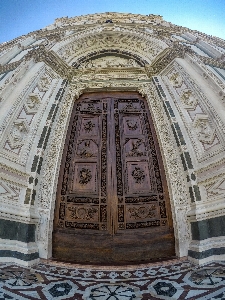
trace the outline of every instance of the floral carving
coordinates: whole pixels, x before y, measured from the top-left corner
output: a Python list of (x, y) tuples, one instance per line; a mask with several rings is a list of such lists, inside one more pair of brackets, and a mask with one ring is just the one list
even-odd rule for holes
[(84, 130), (89, 133), (89, 132), (93, 131), (92, 130), (95, 126), (95, 124), (90, 121), (88, 121), (88, 122), (84, 124)]
[(38, 84), (38, 87), (40, 91), (45, 92), (47, 91), (50, 84), (50, 82), (48, 78), (46, 77), (42, 77)]
[(80, 179), (79, 182), (81, 185), (85, 185), (90, 181), (92, 177), (91, 172), (92, 171), (86, 168), (82, 168), (80, 171), (79, 176)]
[(186, 109), (190, 109), (194, 110), (196, 107), (198, 103), (197, 99), (196, 99), (191, 90), (187, 89), (185, 90), (184, 90), (181, 96), (181, 101), (182, 101), (184, 106)]
[(176, 72), (172, 74), (169, 79), (170, 79), (170, 80), (174, 87), (181, 87), (181, 86), (183, 82), (183, 81), (179, 73), (177, 72)]
[(129, 129), (130, 130), (131, 130), (135, 131), (138, 127), (137, 122), (133, 120), (127, 120), (126, 122)]
[(132, 171), (131, 175), (132, 173), (133, 178), (134, 178), (136, 183), (141, 184), (143, 181), (144, 183), (145, 175), (143, 169), (142, 171), (140, 167), (134, 167), (136, 168)]

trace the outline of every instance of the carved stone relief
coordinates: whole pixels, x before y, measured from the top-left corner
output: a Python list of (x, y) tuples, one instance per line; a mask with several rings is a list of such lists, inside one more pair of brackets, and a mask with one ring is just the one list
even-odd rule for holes
[(181, 87), (181, 86), (183, 82), (182, 78), (178, 72), (173, 72), (171, 76), (169, 78), (173, 86), (177, 88), (180, 87)]
[(19, 120), (15, 121), (8, 137), (8, 141), (11, 148), (13, 149), (22, 147), (24, 144), (25, 139), (27, 134), (29, 130), (29, 126), (26, 120), (27, 119), (17, 119)]
[[(174, 93), (170, 91), (170, 85), (166, 84), (169, 92), (181, 116), (186, 127), (193, 144), (198, 160), (205, 156), (206, 151), (212, 151), (213, 147), (220, 144), (213, 122), (210, 118), (205, 112), (206, 110), (202, 102), (202, 97), (197, 96), (192, 83), (186, 78), (184, 80), (183, 76), (187, 76), (184, 70), (181, 73), (179, 64), (175, 64), (175, 66), (169, 69), (165, 72), (176, 93), (180, 98), (181, 106), (175, 96), (174, 98)], [(186, 110), (185, 114), (182, 108)]]
[(17, 186), (12, 184), (12, 183), (1, 180), (0, 181), (0, 199), (4, 201), (10, 201), (17, 202), (19, 200), (20, 192), (21, 189)]
[(224, 199), (225, 193), (225, 182), (224, 173), (221, 179), (221, 177), (220, 177), (216, 180), (213, 182), (207, 185), (206, 188), (207, 196), (210, 197), (223, 197)]
[(198, 138), (200, 142), (210, 144), (212, 143), (215, 135), (215, 129), (212, 129), (211, 125), (209, 123), (209, 119), (208, 115), (200, 114), (196, 114), (195, 117), (193, 124), (194, 129), (195, 128), (197, 135)]
[(38, 89), (43, 92), (46, 92), (48, 90), (50, 83), (50, 82), (49, 78), (44, 76), (45, 77), (42, 77), (38, 84)]
[[(40, 68), (36, 71), (35, 75), (32, 73), (31, 79), (26, 85), (8, 112), (4, 119), (0, 128), (0, 132), (5, 137), (2, 141), (2, 145), (0, 146), (1, 156), (5, 158), (9, 161), (12, 161), (16, 163), (25, 165), (30, 154), (30, 150), (33, 145), (33, 141), (36, 137), (36, 133), (43, 118), (43, 114), (51, 99), (51, 95), (57, 83), (57, 80), (52, 85), (49, 78), (55, 79), (59, 76), (56, 75), (43, 64), (40, 64)], [(46, 92), (40, 92), (37, 86), (42, 77), (47, 78), (51, 86), (52, 91), (47, 98), (43, 103), (42, 100)], [(10, 125), (12, 118), (23, 125), (14, 124), (15, 121)]]
[[(78, 58), (82, 55), (83, 57), (87, 49), (89, 52), (91, 48), (96, 49), (93, 51), (97, 51), (97, 49), (122, 49), (127, 50), (127, 49), (136, 55), (137, 53), (141, 53), (143, 57), (147, 56), (146, 58), (149, 62), (153, 60), (154, 57), (158, 55), (161, 51), (167, 47), (167, 45), (161, 41), (147, 35), (142, 34), (141, 36), (133, 32), (129, 32), (129, 30), (126, 31), (128, 32), (112, 34), (114, 33), (107, 34), (103, 33), (95, 32), (93, 37), (89, 32), (88, 37), (80, 35), (79, 38), (74, 36), (72, 41), (69, 37), (68, 40), (68, 44), (55, 52), (64, 60), (69, 61), (76, 55), (76, 58)], [(131, 64), (131, 61), (127, 64)]]
[(140, 67), (140, 65), (133, 59), (126, 59), (121, 57), (113, 56), (109, 56), (107, 57), (90, 60), (86, 61), (88, 62), (82, 63), (79, 67), (79, 69), (94, 68), (125, 68)]
[(198, 101), (196, 97), (191, 90), (187, 89), (185, 89), (181, 95), (181, 100), (185, 109), (195, 110), (196, 107), (198, 103)]
[(24, 105), (25, 110), (27, 114), (34, 114), (36, 113), (41, 102), (40, 96), (38, 94), (32, 93), (28, 96), (28, 98)]

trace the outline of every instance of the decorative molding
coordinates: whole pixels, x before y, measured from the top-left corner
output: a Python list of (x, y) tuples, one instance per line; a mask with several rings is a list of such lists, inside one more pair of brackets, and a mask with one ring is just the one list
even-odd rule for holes
[(0, 65), (0, 74), (3, 73), (16, 69), (21, 63), (22, 61), (20, 60), (18, 61), (4, 65)]
[[(149, 77), (155, 76), (156, 75), (160, 73), (168, 65), (176, 58), (184, 58), (185, 53), (191, 51), (189, 47), (181, 45), (177, 43), (174, 43), (173, 47), (164, 49), (152, 62), (150, 66), (146, 66), (146, 70)], [(174, 79), (176, 78), (172, 79), (170, 80), (176, 80)]]

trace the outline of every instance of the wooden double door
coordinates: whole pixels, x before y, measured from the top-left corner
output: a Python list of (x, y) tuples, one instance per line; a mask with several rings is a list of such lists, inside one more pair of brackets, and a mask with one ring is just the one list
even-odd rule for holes
[(159, 148), (153, 124), (149, 112), (146, 100), (137, 93), (92, 93), (84, 95), (75, 103), (68, 130), (59, 177), (53, 232), (53, 258), (60, 260), (82, 263), (100, 263), (105, 264), (138, 263), (171, 257), (175, 256), (174, 241), (171, 213), (165, 176)]

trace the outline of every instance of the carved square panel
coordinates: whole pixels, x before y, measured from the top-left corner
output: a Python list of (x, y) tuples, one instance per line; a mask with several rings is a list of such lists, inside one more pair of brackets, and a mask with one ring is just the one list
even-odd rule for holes
[(81, 124), (80, 131), (79, 135), (82, 136), (90, 136), (88, 137), (98, 136), (99, 134), (99, 119), (97, 116), (92, 118), (90, 117), (82, 117), (81, 120)]
[(87, 193), (97, 194), (97, 164), (95, 163), (89, 163), (79, 162), (81, 163), (76, 163), (73, 175), (73, 181), (72, 192), (75, 193), (77, 192), (86, 194)]
[(124, 135), (129, 135), (131, 136), (138, 135), (142, 134), (142, 131), (140, 117), (138, 116), (125, 116), (124, 118), (123, 116), (122, 123), (123, 125)]
[(141, 138), (127, 138), (125, 142), (124, 149), (125, 147), (125, 156), (128, 157), (137, 157), (146, 156), (146, 150), (144, 141), (144, 137), (139, 137)]
[(149, 170), (148, 162), (146, 161), (142, 161), (144, 162), (127, 162), (126, 167), (127, 165), (126, 172), (126, 176), (127, 190), (128, 194), (140, 194), (147, 193), (151, 191), (151, 186)]
[(96, 158), (98, 154), (98, 147), (97, 142), (93, 139), (85, 139), (83, 140), (79, 140), (77, 145), (76, 154), (79, 158)]

